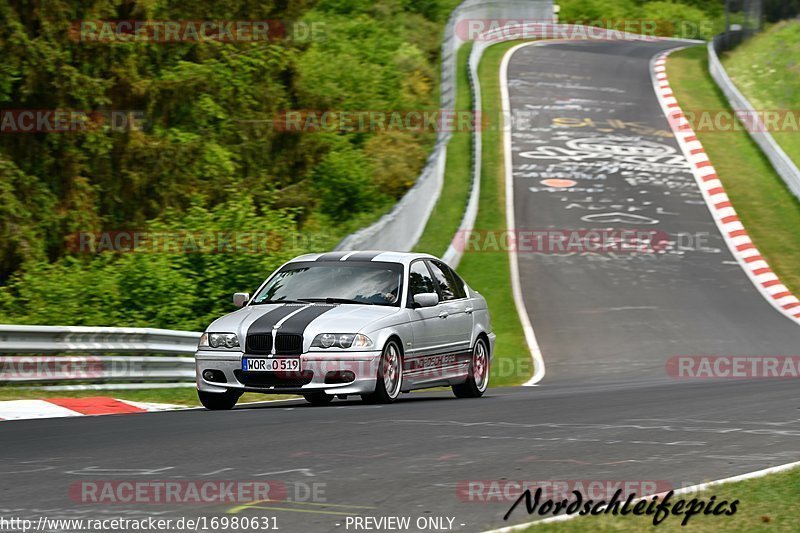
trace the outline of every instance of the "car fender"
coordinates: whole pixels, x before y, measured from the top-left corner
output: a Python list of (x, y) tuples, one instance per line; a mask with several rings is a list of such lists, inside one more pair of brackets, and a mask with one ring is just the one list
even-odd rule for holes
[(413, 341), (413, 335), (409, 318), (407, 312), (405, 312), (406, 320), (402, 322), (397, 322), (384, 326), (378, 323), (371, 323), (369, 329), (361, 332), (368, 336), (373, 342), (375, 349), (382, 350), (388, 340), (394, 336), (400, 339), (401, 349), (404, 353), (408, 343)]

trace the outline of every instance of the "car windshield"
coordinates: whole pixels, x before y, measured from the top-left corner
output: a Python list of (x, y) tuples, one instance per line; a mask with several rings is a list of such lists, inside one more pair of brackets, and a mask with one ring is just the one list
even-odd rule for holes
[(343, 262), (305, 262), (288, 264), (273, 276), (253, 300), (253, 304), (259, 304), (286, 301), (349, 303), (389, 306), (399, 306), (402, 290), (402, 265), (393, 263), (364, 262), (347, 264)]

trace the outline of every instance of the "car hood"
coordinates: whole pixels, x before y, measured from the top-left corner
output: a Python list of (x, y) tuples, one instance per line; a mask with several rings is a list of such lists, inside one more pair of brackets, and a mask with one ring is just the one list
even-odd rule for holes
[(248, 306), (215, 320), (206, 330), (210, 332), (230, 332), (238, 334), (241, 345), (248, 333), (262, 333), (270, 331), (277, 326), (279, 332), (302, 334), (309, 340), (320, 333), (356, 333), (366, 330), (371, 323), (400, 313), (401, 309), (397, 307), (370, 305), (340, 304), (268, 304)]

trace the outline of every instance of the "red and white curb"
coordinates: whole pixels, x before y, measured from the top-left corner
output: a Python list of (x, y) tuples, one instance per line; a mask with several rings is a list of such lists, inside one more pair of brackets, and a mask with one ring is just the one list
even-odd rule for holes
[(669, 84), (666, 72), (666, 58), (674, 49), (655, 56), (651, 64), (651, 73), (656, 94), (675, 137), (688, 162), (705, 201), (719, 229), (732, 253), (756, 287), (773, 307), (796, 323), (800, 325), (800, 302), (778, 278), (754, 244), (740, 220), (719, 178), (702, 145), (680, 107)]
[(20, 400), (0, 401), (0, 421), (49, 418), (104, 415), (111, 414), (128, 414), (185, 408), (182, 406), (169, 404), (136, 402), (105, 397), (90, 397), (86, 398), (52, 398), (40, 400)]

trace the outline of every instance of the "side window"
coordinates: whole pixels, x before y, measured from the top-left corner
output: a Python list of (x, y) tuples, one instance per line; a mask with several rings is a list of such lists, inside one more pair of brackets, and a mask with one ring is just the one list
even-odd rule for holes
[(444, 264), (440, 264), (441, 268), (446, 272), (453, 288), (458, 299), (465, 298), (467, 297), (466, 290), (464, 286), (464, 282), (457, 273), (448, 266)]
[(443, 301), (453, 300), (458, 298), (457, 294), (452, 284), (444, 270), (436, 263), (432, 262), (428, 262), (434, 276), (436, 285), (439, 287)]
[(433, 293), (437, 292), (432, 278), (428, 269), (423, 261), (417, 261), (411, 264), (409, 275), (409, 288), (411, 296), (422, 293)]

